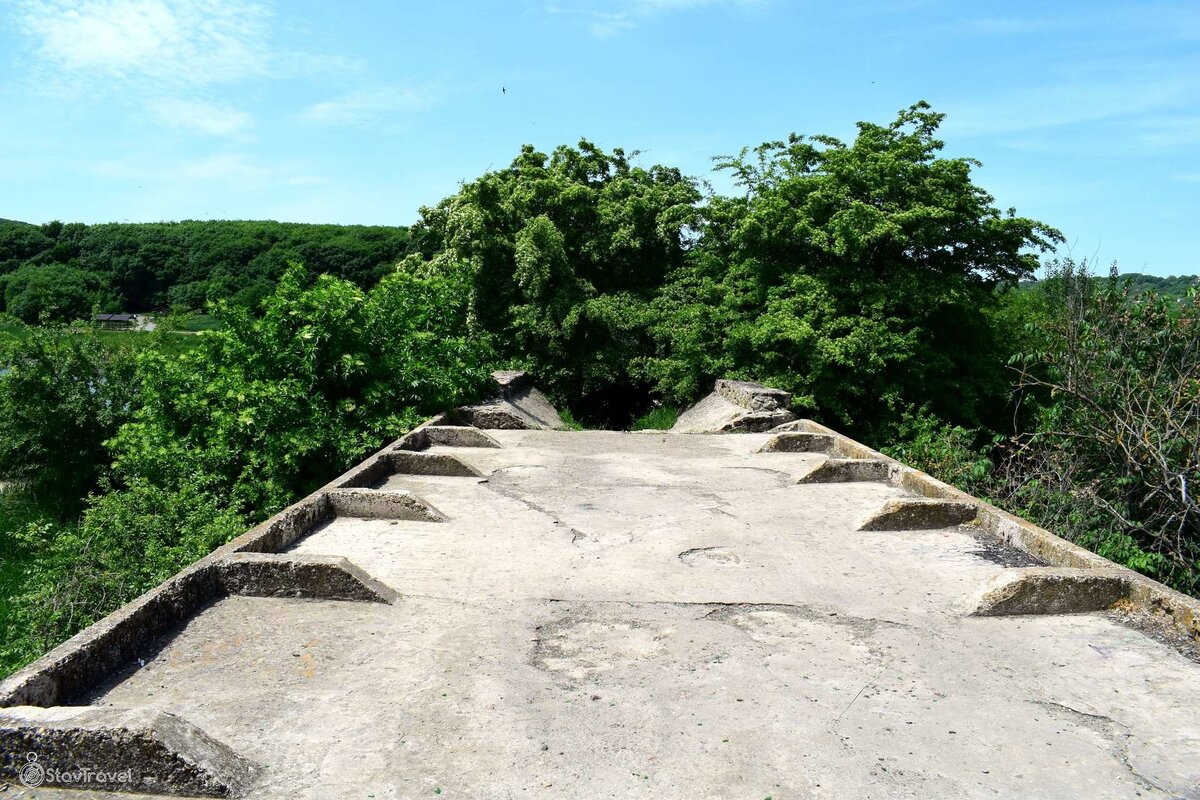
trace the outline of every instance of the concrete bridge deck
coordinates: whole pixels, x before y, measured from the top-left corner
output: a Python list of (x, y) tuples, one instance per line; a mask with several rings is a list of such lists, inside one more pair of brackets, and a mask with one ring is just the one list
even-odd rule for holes
[[(244, 796), (255, 798), (901, 798), (1200, 798), (1200, 664), (1106, 613), (984, 617), (966, 615), (973, 591), (1003, 572), (1036, 562), (969, 525), (911, 531), (859, 531), (864, 517), (907, 492), (884, 482), (797, 483), (829, 457), (813, 452), (760, 452), (770, 434), (704, 435), (489, 430), (499, 447), (428, 447), (423, 456), (452, 456), (474, 475), (396, 473), (374, 483), (371, 492), (410, 491), (444, 521), (343, 515), (324, 521), (286, 548), (289, 557), (342, 556), (400, 596), (393, 604), (231, 595), (213, 601), (135, 662), (70, 702), (117, 708), (146, 708), (178, 715), (259, 768)], [(79, 797), (81, 793), (13, 788), (10, 796)]]

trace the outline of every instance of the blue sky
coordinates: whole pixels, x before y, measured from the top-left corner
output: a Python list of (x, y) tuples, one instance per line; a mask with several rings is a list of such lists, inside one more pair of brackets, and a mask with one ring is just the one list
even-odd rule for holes
[(400, 225), (484, 170), (506, 166), (526, 141), (544, 150), (585, 136), (602, 146), (643, 150), (642, 162), (673, 164), (724, 187), (709, 158), (794, 132), (853, 136), (855, 120), (886, 122), (901, 108), (923, 98), (948, 115), (943, 131), (948, 153), (983, 160), (977, 179), (1000, 203), (1063, 229), (1072, 254), (1119, 262), (1123, 272), (1200, 273), (1200, 2), (1030, 2), (707, 0), (531, 0), (527, 2), (271, 2), (267, 0), (0, 0), (0, 218), (96, 222), (228, 218)]

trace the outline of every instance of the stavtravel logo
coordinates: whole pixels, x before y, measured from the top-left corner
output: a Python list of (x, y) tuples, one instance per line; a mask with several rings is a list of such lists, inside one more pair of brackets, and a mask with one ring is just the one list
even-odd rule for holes
[(44, 766), (40, 761), (37, 754), (31, 752), (26, 755), (26, 762), (21, 768), (18, 775), (20, 783), (27, 788), (35, 788), (45, 785), (54, 785), (75, 786), (93, 784), (108, 786), (133, 783), (132, 769), (127, 769), (117, 772), (106, 772), (84, 767), (73, 767), (65, 769)]

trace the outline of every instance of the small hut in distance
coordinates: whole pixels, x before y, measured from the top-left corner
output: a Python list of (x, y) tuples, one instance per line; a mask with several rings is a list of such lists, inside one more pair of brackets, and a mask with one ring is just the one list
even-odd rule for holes
[(135, 314), (99, 314), (94, 316), (93, 321), (98, 322), (103, 329), (108, 330), (128, 330), (133, 327), (135, 320)]

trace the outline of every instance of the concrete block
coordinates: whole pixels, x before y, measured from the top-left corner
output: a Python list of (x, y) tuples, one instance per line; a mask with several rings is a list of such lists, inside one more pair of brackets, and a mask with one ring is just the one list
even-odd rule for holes
[(47, 789), (65, 788), (191, 797), (240, 797), (252, 786), (260, 772), (259, 768), (182, 718), (160, 711), (80, 706), (37, 707), (23, 706), (0, 709), (0, 777), (14, 784)]
[(1121, 570), (1113, 569), (1087, 569), (1052, 567), (1031, 567), (1005, 570), (986, 583), (967, 600), (968, 613), (973, 616), (990, 616), (1087, 613), (1106, 609), (1130, 597), (1130, 582)]
[(835, 449), (836, 441), (834, 437), (826, 434), (803, 432), (787, 432), (774, 435), (760, 448), (759, 453), (827, 453)]
[(796, 418), (786, 409), (762, 410), (752, 411), (715, 391), (682, 413), (671, 430), (677, 433), (759, 432), (766, 431)]
[(859, 531), (892, 531), (938, 529), (952, 527), (973, 521), (977, 514), (977, 507), (972, 503), (926, 498), (906, 498), (889, 501), (868, 517), (859, 527)]
[(422, 453), (403, 450), (387, 454), (387, 461), (391, 467), (393, 474), (407, 474), (458, 477), (482, 477), (482, 473), (453, 455), (442, 453)]
[(396, 449), (401, 450), (421, 450), (433, 446), (484, 448), (501, 448), (501, 443), (477, 428), (464, 426), (426, 426), (413, 432), (416, 436), (410, 441), (407, 436)]
[(333, 556), (246, 553), (237, 553), (220, 560), (215, 567), (226, 594), (233, 595), (391, 603), (397, 599), (396, 593), (388, 587), (376, 581), (344, 557)]
[(379, 490), (363, 488), (335, 489), (327, 493), (335, 514), (342, 517), (375, 518), (431, 522), (444, 522), (446, 517), (426, 501), (409, 492), (401, 490)]
[(849, 459), (829, 458), (819, 464), (810, 472), (799, 479), (797, 483), (881, 482), (885, 482), (890, 478), (891, 466), (888, 462), (876, 459)]
[(448, 420), (482, 429), (553, 429), (560, 430), (565, 427), (557, 411), (541, 391), (536, 388), (527, 374), (519, 371), (499, 371), (492, 374), (497, 386), (496, 394), (482, 403), (458, 408), (446, 415)]
[(792, 395), (784, 391), (763, 386), (754, 382), (720, 379), (715, 382), (714, 391), (728, 401), (749, 411), (770, 411), (787, 410), (790, 406)]

